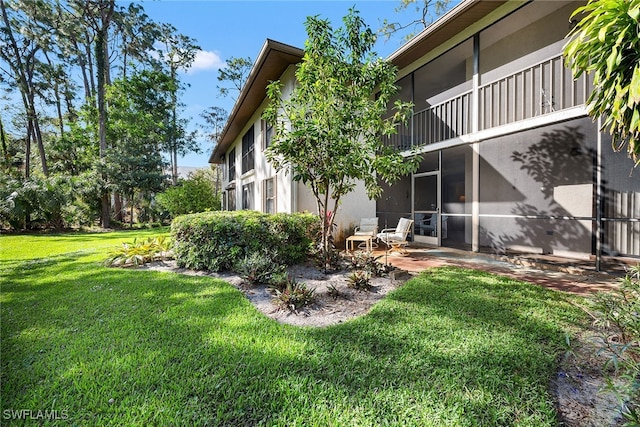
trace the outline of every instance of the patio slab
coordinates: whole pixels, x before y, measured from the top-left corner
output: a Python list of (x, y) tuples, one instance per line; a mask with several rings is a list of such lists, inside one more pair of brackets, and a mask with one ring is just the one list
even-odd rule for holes
[[(476, 253), (449, 248), (439, 247), (435, 248), (411, 246), (407, 248), (409, 254), (405, 256), (394, 256), (390, 255), (386, 257), (388, 263), (396, 267), (416, 274), (424, 270), (431, 268), (450, 265), (481, 270), (540, 285), (560, 291), (583, 295), (610, 290), (618, 286), (625, 273), (625, 264), (621, 262), (609, 267), (609, 272), (596, 272), (593, 261), (527, 254), (494, 255), (483, 253)], [(380, 261), (385, 262), (384, 245), (373, 253), (381, 257)]]

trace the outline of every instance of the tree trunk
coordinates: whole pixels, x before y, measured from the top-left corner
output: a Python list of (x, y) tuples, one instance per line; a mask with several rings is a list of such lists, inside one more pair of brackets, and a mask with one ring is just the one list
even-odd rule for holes
[(123, 210), (122, 196), (118, 193), (114, 193), (114, 207), (115, 219), (120, 222), (123, 222), (123, 214), (122, 210)]
[(25, 106), (27, 110), (27, 115), (28, 119), (32, 124), (32, 128), (33, 136), (37, 144), (41, 162), (42, 170), (45, 177), (48, 176), (48, 170), (46, 158), (46, 153), (44, 147), (42, 135), (39, 124), (37, 113), (35, 109), (35, 90), (32, 83), (32, 73), (29, 73), (27, 83), (27, 98), (28, 102)]
[[(56, 75), (53, 79), (53, 88), (55, 100), (57, 116), (58, 116), (60, 137), (62, 139), (64, 136), (64, 122), (62, 110), (62, 98), (60, 94), (60, 81)], [(55, 67), (45, 50), (44, 54), (48, 64), (50, 67), (52, 72), (54, 73)]]
[[(95, 46), (97, 81), (97, 90), (99, 146), (100, 158), (106, 157), (107, 143), (106, 135), (107, 117), (107, 109), (105, 96), (107, 80), (109, 77), (108, 67), (109, 67), (108, 57), (106, 57), (107, 50), (108, 32), (114, 8), (114, 2), (112, 0), (107, 2), (105, 9), (100, 8), (100, 20), (96, 25)], [(110, 228), (110, 197), (108, 191), (104, 188), (101, 200), (101, 226), (104, 228)]]
[[(89, 74), (89, 78), (90, 98), (93, 100), (96, 94), (96, 91), (94, 75), (93, 62), (91, 48), (91, 43), (90, 36), (87, 31), (85, 34), (86, 41), (85, 48), (87, 60), (87, 66)], [(92, 105), (95, 105), (95, 102), (92, 101)]]
[[(106, 156), (107, 146), (106, 131), (107, 115), (105, 95), (106, 90), (105, 85), (105, 76), (106, 58), (104, 58), (104, 45), (106, 42), (106, 31), (98, 31), (96, 35), (95, 53), (96, 55), (97, 81), (97, 93), (98, 123), (99, 153), (101, 160)], [(104, 228), (110, 228), (110, 198), (107, 190), (103, 188), (103, 193), (101, 197), (101, 226)]]
[[(173, 185), (177, 185), (178, 174), (177, 169), (177, 143), (176, 139), (177, 119), (177, 102), (176, 89), (174, 89), (171, 94), (172, 104), (172, 120), (170, 136), (170, 144), (171, 150), (170, 154), (172, 158), (172, 177)], [(173, 81), (176, 81), (176, 68), (172, 64), (171, 69), (171, 77)]]
[(2, 119), (1, 115), (0, 118), (0, 139), (2, 150), (3, 157), (6, 162), (8, 162), (9, 158), (8, 147), (7, 148), (6, 136), (4, 130)]
[(39, 49), (37, 46), (32, 48), (27, 55), (22, 56), (11, 27), (4, 0), (0, 0), (0, 8), (2, 12), (2, 16), (10, 46), (14, 57), (8, 61), (9, 65), (14, 73), (18, 86), (20, 90), (27, 118), (27, 127), (31, 127), (27, 132), (27, 140), (26, 149), (29, 153), (26, 157), (25, 168), (25, 176), (29, 175), (30, 164), (29, 159), (30, 153), (30, 142), (29, 138), (33, 133), (37, 141), (42, 163), (43, 173), (47, 176), (48, 172), (42, 139), (37, 119), (34, 100), (34, 90), (32, 82), (32, 73), (29, 73), (29, 63), (33, 61), (36, 53)]
[(77, 53), (78, 64), (82, 74), (85, 96), (85, 102), (89, 102), (91, 101), (92, 105), (96, 105), (91, 100), (93, 100), (92, 85), (89, 80), (87, 66), (87, 62), (83, 53), (81, 53), (80, 49), (76, 40), (74, 38), (73, 43)]
[(130, 228), (134, 227), (133, 226), (133, 222), (134, 210), (133, 196), (131, 196), (130, 199)]
[(172, 150), (171, 157), (172, 155), (172, 180), (174, 185), (177, 185), (178, 181), (178, 177), (177, 158), (177, 151), (175, 147), (175, 145)]
[(28, 180), (30, 177), (30, 168), (31, 146), (32, 122), (28, 120), (27, 125), (27, 130), (25, 140), (25, 159), (24, 168), (25, 168), (24, 172), (25, 180)]

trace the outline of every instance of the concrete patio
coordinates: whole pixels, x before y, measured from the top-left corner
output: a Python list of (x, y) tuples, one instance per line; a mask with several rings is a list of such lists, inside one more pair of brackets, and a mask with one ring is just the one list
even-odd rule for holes
[(415, 274), (426, 269), (442, 266), (456, 266), (482, 270), (506, 276), (566, 292), (585, 295), (600, 291), (606, 291), (618, 286), (628, 267), (639, 260), (610, 258), (602, 261), (607, 272), (596, 272), (595, 261), (564, 258), (555, 256), (531, 254), (511, 254), (497, 255), (486, 253), (475, 253), (451, 248), (420, 246), (410, 243), (407, 256), (400, 256), (393, 254), (386, 255), (384, 244), (374, 251), (374, 256), (381, 256), (380, 261), (388, 263), (396, 267)]

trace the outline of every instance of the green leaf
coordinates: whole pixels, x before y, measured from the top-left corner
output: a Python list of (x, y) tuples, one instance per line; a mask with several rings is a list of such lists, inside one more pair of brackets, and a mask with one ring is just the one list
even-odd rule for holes
[(629, 88), (629, 94), (628, 107), (633, 108), (640, 105), (640, 66), (636, 65), (634, 69), (631, 81)]
[(598, 33), (598, 40), (602, 43), (604, 43), (606, 39), (607, 33), (610, 26), (610, 24), (609, 24), (600, 28), (599, 32)]
[(630, 124), (630, 132), (636, 132), (639, 130), (640, 118), (640, 109), (636, 108), (633, 112), (632, 118)]
[(627, 13), (633, 20), (638, 21), (640, 17), (640, 6), (637, 7), (633, 9), (630, 9)]
[(613, 73), (614, 69), (617, 64), (619, 60), (619, 55), (618, 50), (615, 46), (611, 52), (607, 59), (606, 63), (607, 77), (608, 77)]

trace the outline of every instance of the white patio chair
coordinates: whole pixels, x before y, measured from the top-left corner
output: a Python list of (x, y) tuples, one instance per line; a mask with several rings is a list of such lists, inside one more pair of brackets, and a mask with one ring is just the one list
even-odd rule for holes
[[(374, 249), (378, 247), (378, 244), (373, 240), (377, 238), (378, 230), (378, 218), (377, 217), (373, 218), (361, 218), (359, 225), (354, 228), (354, 236), (371, 236), (372, 240), (372, 246)], [(363, 243), (360, 243), (359, 247), (365, 245), (364, 241)]]
[(384, 229), (379, 233), (377, 235), (378, 240), (384, 243), (389, 248), (392, 250), (396, 250), (402, 254), (406, 254), (406, 250), (402, 247), (407, 245), (407, 237), (410, 231), (414, 221), (406, 218), (400, 218), (400, 219), (396, 228), (390, 228)]

